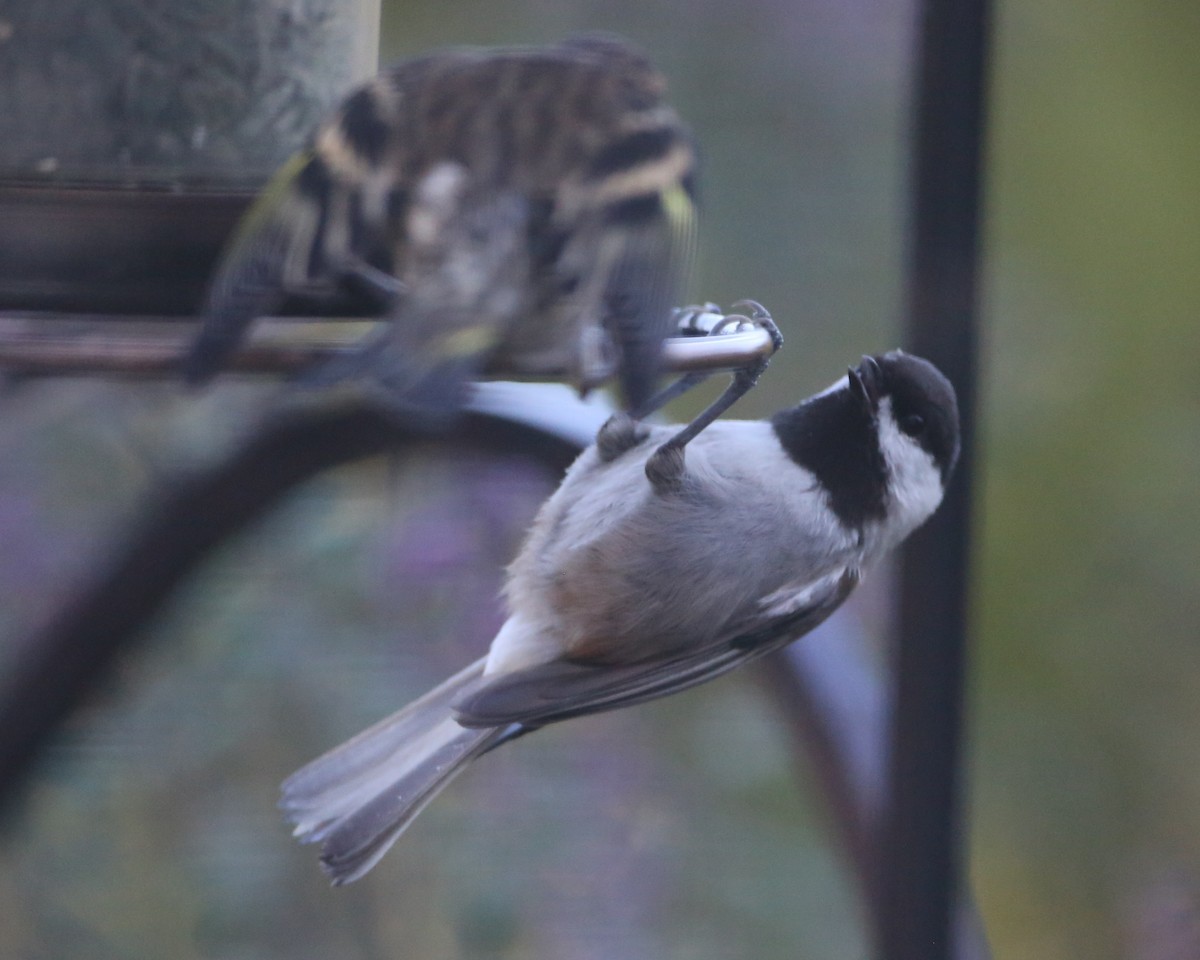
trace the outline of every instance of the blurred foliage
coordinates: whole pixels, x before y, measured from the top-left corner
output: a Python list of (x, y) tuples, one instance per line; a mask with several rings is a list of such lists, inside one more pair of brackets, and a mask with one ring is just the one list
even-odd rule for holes
[[(786, 739), (750, 682), (735, 677), (663, 703), (549, 729), (490, 756), (434, 805), (366, 882), (330, 892), (310, 850), (293, 845), (274, 809), (277, 782), (292, 769), (476, 656), (498, 622), (500, 570), (552, 480), (518, 459), (498, 463), (457, 456), (406, 464), (376, 461), (319, 478), (218, 557), (160, 619), (153, 643), (55, 747), (0, 854), (0, 955), (7, 957), (483, 957), (862, 958), (862, 922), (823, 810), (796, 781)], [(1189, 4), (1018, 0), (998, 7), (990, 180), (971, 778), (972, 875), (997, 957), (1136, 959), (1195, 957), (1200, 866), (1200, 680), (1197, 471), (1200, 467), (1200, 117), (1200, 8)], [(441, 4), (409, 2), (385, 10), (384, 59), (454, 43), (543, 42), (577, 29), (612, 28), (644, 44), (672, 79), (673, 97), (705, 148), (703, 251), (692, 294), (724, 303), (750, 295), (773, 309), (789, 344), (739, 415), (759, 416), (823, 385), (860, 354), (896, 345), (902, 298), (910, 7), (861, 0), (804, 4), (571, 0)], [(13, 385), (0, 399), (0, 664), (103, 555), (150, 488), (228, 448), (267, 391), (230, 384), (195, 399), (169, 385), (131, 386), (63, 381)]]
[[(1200, 513), (1196, 479), (1200, 464), (1200, 272), (1200, 118), (1193, 93), (1200, 85), (1200, 8), (1166, 2), (1000, 5), (995, 80), (985, 411), (986, 474), (982, 484), (974, 773), (975, 877), (995, 941), (1005, 955), (1037, 957), (1200, 956), (1196, 882), (1162, 884), (1163, 874), (1188, 876), (1200, 868), (1200, 777), (1194, 737), (1200, 723), (1200, 591), (1196, 591)], [(1191, 946), (1176, 954), (1123, 945), (1153, 889), (1190, 904), (1176, 922), (1193, 927)]]

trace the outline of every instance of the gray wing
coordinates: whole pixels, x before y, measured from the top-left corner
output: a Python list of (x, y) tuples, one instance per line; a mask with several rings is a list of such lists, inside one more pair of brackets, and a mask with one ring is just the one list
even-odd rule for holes
[(859, 581), (858, 570), (848, 569), (828, 579), (802, 608), (746, 626), (718, 643), (669, 656), (623, 665), (555, 661), (495, 678), (482, 677), (451, 704), (457, 721), (467, 727), (496, 727), (515, 723), (531, 728), (574, 717), (637, 704), (695, 686), (788, 644), (818, 626), (841, 605)]
[(313, 265), (322, 257), (333, 183), (320, 159), (307, 152), (296, 155), (276, 175), (243, 218), (223, 253), (202, 309), (203, 324), (182, 362), (184, 379), (192, 385), (204, 384), (219, 372), (242, 341), (250, 324), (259, 316), (271, 313), (282, 304), (285, 296), (313, 278)]

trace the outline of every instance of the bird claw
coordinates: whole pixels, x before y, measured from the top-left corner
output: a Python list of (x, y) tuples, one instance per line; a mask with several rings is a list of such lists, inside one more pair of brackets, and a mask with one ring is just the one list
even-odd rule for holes
[(731, 305), (731, 309), (750, 308), (750, 315), (746, 319), (764, 329), (771, 338), (773, 345), (773, 353), (782, 348), (784, 340), (781, 333), (768, 310), (758, 302), (750, 299), (742, 299)]
[(783, 346), (783, 337), (768, 310), (759, 302), (749, 299), (742, 299), (731, 305), (730, 311), (742, 309), (749, 312), (745, 313), (732, 312), (725, 314), (717, 304), (709, 303), (677, 308), (673, 316), (678, 336), (688, 338), (719, 335), (732, 328), (736, 329), (744, 324), (760, 327), (768, 333), (773, 343), (772, 353), (776, 352)]
[(678, 491), (681, 487), (685, 468), (685, 446), (677, 442), (675, 437), (658, 447), (648, 459), (645, 466), (645, 474), (657, 494), (664, 495)]
[(640, 444), (649, 434), (649, 428), (624, 413), (618, 413), (608, 419), (597, 434), (596, 445), (601, 462), (609, 463)]
[(707, 303), (676, 308), (673, 312), (672, 319), (678, 336), (690, 338), (708, 336), (712, 331), (714, 326), (723, 320), (724, 315), (719, 306), (713, 303)]

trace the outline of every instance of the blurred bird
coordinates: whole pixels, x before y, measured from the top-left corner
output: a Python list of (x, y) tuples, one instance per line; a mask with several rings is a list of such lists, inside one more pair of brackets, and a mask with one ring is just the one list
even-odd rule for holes
[(959, 422), (954, 388), (931, 363), (899, 352), (868, 358), (825, 391), (765, 421), (718, 421), (697, 435), (618, 416), (608, 422), (540, 511), (506, 582), (508, 617), (486, 655), (423, 697), (293, 774), (284, 784), (281, 804), (303, 842), (322, 842), (322, 866), (337, 885), (358, 879), (371, 868), (430, 800), (473, 760), (507, 740), (555, 721), (634, 704), (691, 687), (784, 645), (818, 625), (842, 603), (859, 581), (861, 569), (898, 544), (938, 508), (959, 454)]
[(226, 363), (254, 318), (278, 309), (289, 294), (328, 299), (349, 287), (370, 294), (390, 326), (358, 355), (315, 375), (319, 382), (369, 374), (402, 396), (434, 407), (457, 406), (464, 383), (486, 364), (516, 374), (566, 370), (584, 391), (617, 374), (630, 408), (644, 404), (654, 388), (660, 349), (693, 242), (696, 153), (691, 137), (665, 99), (665, 81), (644, 56), (617, 38), (587, 35), (543, 48), (461, 49), (438, 52), (399, 64), (352, 93), (316, 133), (309, 148), (286, 164), (247, 214), (222, 258), (203, 309), (203, 324), (184, 361), (184, 377), (191, 384), (205, 383)]

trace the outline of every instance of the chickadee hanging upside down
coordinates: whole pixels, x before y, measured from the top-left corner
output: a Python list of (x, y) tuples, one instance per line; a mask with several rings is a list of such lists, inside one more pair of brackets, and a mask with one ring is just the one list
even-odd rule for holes
[(929, 362), (897, 351), (864, 360), (830, 388), (766, 421), (719, 421), (681, 443), (675, 430), (615, 416), (573, 464), (559, 488), (542, 507), (505, 585), (509, 616), (484, 656), (415, 702), (297, 771), (284, 783), (282, 804), (303, 842), (322, 842), (322, 864), (336, 885), (356, 880), (374, 865), (425, 805), (473, 760), (507, 740), (558, 720), (630, 705), (691, 687), (768, 653), (807, 633), (835, 611), (857, 584), (863, 570), (929, 518), (941, 501), (959, 453), (959, 420), (954, 389)]

